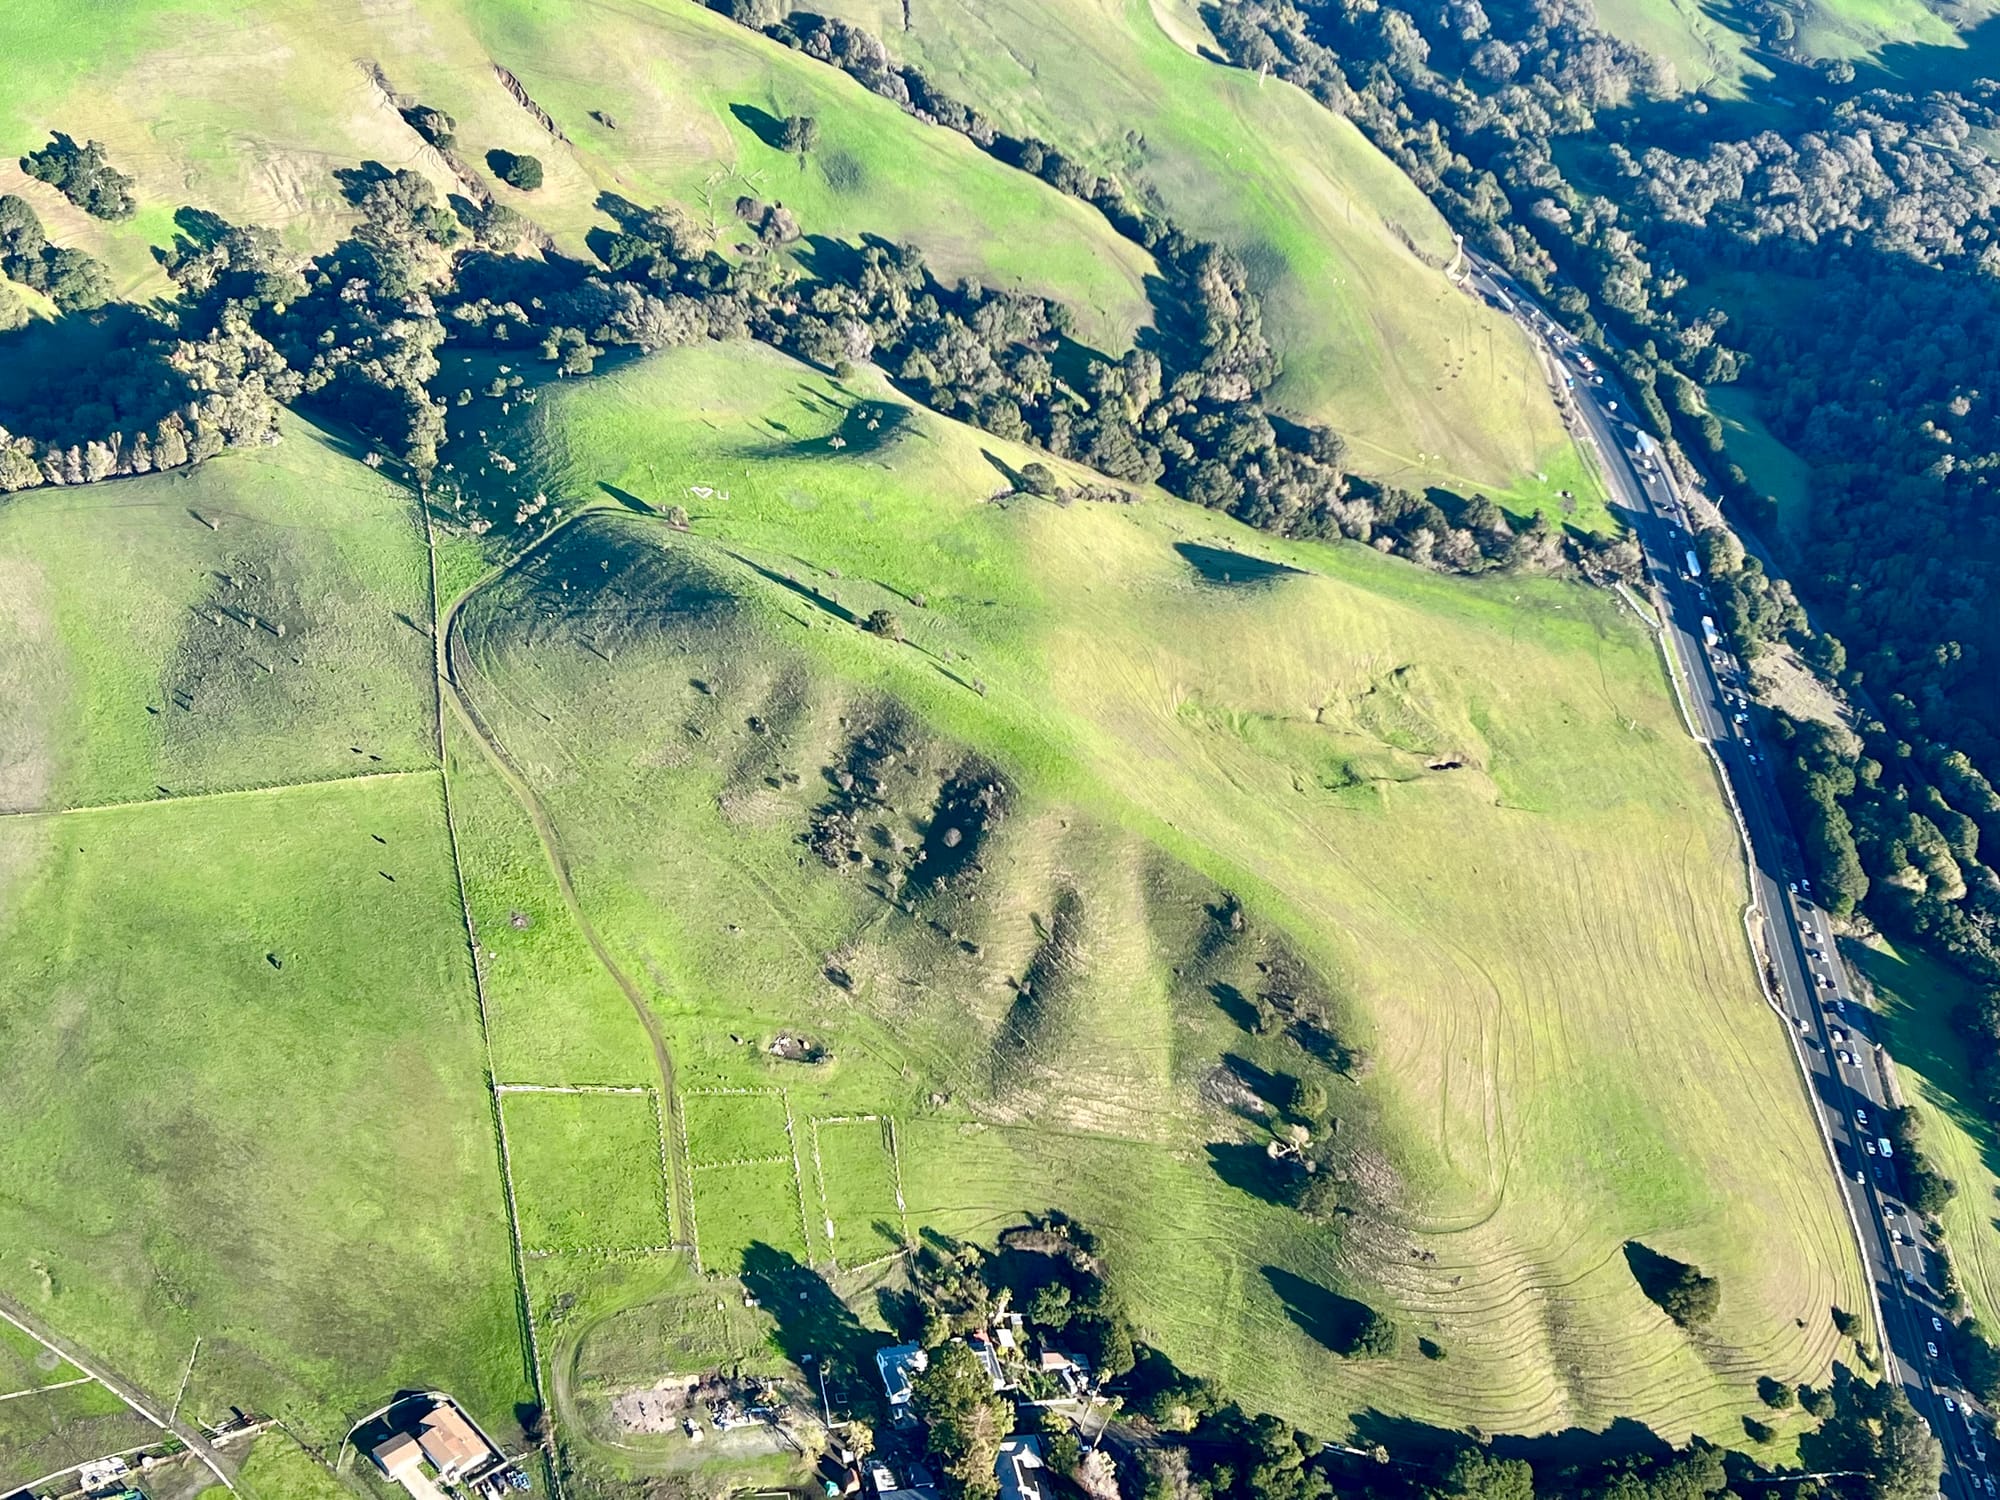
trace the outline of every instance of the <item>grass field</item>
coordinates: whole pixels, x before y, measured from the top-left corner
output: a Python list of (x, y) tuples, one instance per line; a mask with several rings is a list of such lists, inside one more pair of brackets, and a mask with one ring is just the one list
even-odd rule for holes
[[(833, 457), (818, 441), (855, 406), (894, 399), (862, 379), (843, 388), (763, 350), (707, 347), (548, 395), (513, 446), (533, 481), (570, 506), (615, 488), (697, 510), (692, 539), (631, 513), (582, 520), (466, 604), (454, 665), (559, 829), (584, 906), (670, 1030), (681, 1088), (786, 1088), (794, 1117), (896, 1113), (910, 1226), (986, 1234), (1023, 1209), (1062, 1205), (1101, 1225), (1149, 1335), (1243, 1392), (1327, 1431), (1366, 1426), (1371, 1408), (1514, 1431), (1636, 1419), (1738, 1442), (1757, 1375), (1819, 1379), (1837, 1346), (1826, 1310), (1861, 1295), (1851, 1249), (1789, 1059), (1744, 956), (1739, 859), (1704, 766), (1678, 726), (1651, 642), (1602, 595), (1536, 580), (1449, 581), (1352, 549), (1281, 545), (1185, 507), (998, 505), (984, 448), (1017, 465), (1026, 455), (916, 412), (870, 455)], [(1328, 1075), (1368, 1210), (1336, 1237), (1261, 1199), (1248, 1163), (1262, 1148), (1216, 1076), (1320, 1067), (1283, 1038), (1250, 1036), (1190, 971), (1237, 981), (1194, 960), (1220, 889), (1238, 892), (1254, 913), (1255, 951), (1296, 970), (1342, 1036), (1374, 1061), (1361, 1084)], [(923, 836), (934, 791), (981, 756), (1000, 766), (1014, 800), (978, 856), (977, 903), (932, 894), (908, 911), (878, 895), (889, 853)], [(794, 1177), (778, 1164), (697, 1170), (693, 1199), (706, 1267), (758, 1241), (806, 1258)], [(1709, 1336), (1687, 1340), (1639, 1296), (1618, 1249), (1635, 1235), (1722, 1278), (1725, 1313)], [(1321, 1305), (1333, 1292), (1367, 1297), (1450, 1349), (1447, 1363), (1328, 1364)], [(887, 749), (854, 874), (830, 876), (800, 837), (865, 740)], [(1206, 584), (1175, 547), (1221, 546), (1293, 569), (1255, 586)], [(815, 1037), (832, 1055), (818, 1068), (780, 1061), (765, 1045), (781, 1029)], [(910, 643), (876, 641), (845, 622), (881, 605), (898, 611)], [(690, 484), (727, 487), (728, 501), (685, 498)], [(825, 1208), (807, 1160), (807, 1219)]]
[(55, 1472), (112, 1453), (128, 1452), (133, 1448), (158, 1441), (160, 1430), (139, 1416), (106, 1387), (93, 1381), (0, 1402), (0, 1485), (11, 1491)]
[(831, 1257), (847, 1268), (870, 1263), (901, 1250), (908, 1238), (887, 1121), (874, 1119), (815, 1122), (813, 1129), (813, 1174), (821, 1220), (815, 1227), (815, 1258)]
[(288, 418), (278, 447), (233, 453), (197, 469), (84, 488), (51, 488), (12, 498), (0, 512), (0, 699), (19, 707), (0, 728), (0, 809), (43, 809), (412, 769), (435, 765), (427, 568), (410, 495), (338, 452), (313, 426)]
[(796, 1175), (790, 1160), (715, 1167), (699, 1171), (695, 1183), (697, 1238), (703, 1270), (730, 1277), (742, 1271), (747, 1253), (761, 1245), (805, 1263), (809, 1256), (800, 1209)]
[(1419, 191), (1345, 122), (1298, 90), (1202, 59), (1205, 32), (1193, 5), (1131, 0), (998, 0), (977, 6), (913, 0), (906, 31), (900, 0), (836, 0), (823, 8), (864, 24), (946, 90), (986, 111), (1012, 131), (1040, 134), (1157, 198), (1176, 220), (1238, 249), (1264, 299), (1266, 325), (1285, 358), (1278, 399), (1336, 427), (1350, 443), (1350, 461), (1362, 472), (1416, 489), (1432, 484), (1554, 514), (1563, 487), (1596, 497), (1597, 480), (1567, 468), (1573, 451), (1527, 343), (1505, 316), (1453, 290), (1439, 270), (1454, 253), (1448, 227)]
[(1974, 998), (1967, 983), (1920, 952), (1898, 948), (1880, 939), (1868, 946), (1849, 944), (1845, 950), (1873, 987), (1903, 1100), (1917, 1108), (1922, 1124), (1922, 1149), (1934, 1166), (1957, 1184), (1958, 1192), (1941, 1216), (1947, 1245), (1971, 1311), (1989, 1328), (2000, 1327), (2000, 1160), (1994, 1129), (1979, 1113), (1967, 1069), (1964, 1048), (1949, 1022), (1953, 1008)]
[(0, 1323), (0, 1395), (73, 1382), (84, 1378), (79, 1370), (60, 1355), (8, 1324)]
[(400, 1386), (448, 1386), (499, 1428), (525, 1393), (490, 1112), (435, 774), (0, 821), (0, 987), (13, 998), (0, 1021), (13, 1104), (0, 1124), (0, 1171), (11, 1186), (0, 1211), (0, 1288), (166, 1403), (178, 1387), (196, 1337), (202, 1340), (184, 1410), (214, 1420), (232, 1404), (283, 1414), (302, 1432), (327, 1443)]
[[(327, 244), (347, 214), (331, 171), (366, 159), (421, 171), (446, 191), (463, 191), (449, 164), (405, 125), (363, 62), (372, 62), (398, 95), (446, 110), (458, 121), (459, 156), (487, 188), (541, 220), (575, 254), (588, 228), (610, 222), (594, 205), (607, 192), (648, 206), (670, 200), (729, 229), (740, 193), (785, 201), (810, 233), (851, 241), (866, 232), (919, 242), (940, 274), (1029, 286), (1075, 302), (1083, 334), (1121, 349), (1147, 313), (1142, 282), (1151, 261), (1109, 231), (1095, 213), (985, 158), (969, 143), (906, 118), (891, 104), (682, 0), (583, 5), (579, 0), (494, 0), (427, 7), (421, 28), (357, 1), (260, 0), (251, 6), (128, 0), (118, 25), (82, 29), (62, 0), (30, 0), (0, 19), (0, 37), (23, 80), (0, 104), (0, 191), (25, 190), (60, 238), (104, 253), (130, 289), (162, 284), (147, 247), (171, 241), (171, 210), (189, 201), (237, 220), (280, 227), (299, 246)], [(120, 226), (93, 222), (17, 172), (12, 158), (44, 141), (50, 127), (105, 140), (115, 163), (138, 178), (139, 216)], [(820, 120), (825, 144), (809, 167), (769, 147), (744, 116), (810, 113)], [(535, 154), (546, 163), (545, 187), (529, 195), (498, 186), (483, 170), (484, 152), (496, 147)], [(508, 93), (494, 67), (506, 66), (566, 135), (557, 142)]]
[(574, 1250), (627, 1250), (662, 1247), (671, 1241), (657, 1117), (650, 1096), (631, 1094), (512, 1093), (503, 1097), (511, 1163), (524, 1248), (530, 1252)]
[(458, 853), (479, 946), (497, 1076), (501, 1082), (576, 1085), (640, 1086), (658, 1082), (643, 1028), (570, 919), (532, 826), (505, 784), (456, 720), (446, 721), (446, 743), (458, 836)]
[(776, 1092), (748, 1094), (697, 1094), (684, 1097), (682, 1105), (690, 1157), (697, 1168), (743, 1161), (759, 1161), (781, 1156), (790, 1159), (792, 1148), (784, 1098)]
[(1807, 464), (1773, 435), (1760, 418), (1755, 397), (1739, 385), (1710, 388), (1706, 393), (1708, 403), (1723, 423), (1729, 456), (1742, 466), (1753, 487), (1776, 503), (1780, 529), (1796, 536), (1807, 523), (1810, 503), (1810, 474)]
[(280, 1430), (262, 1435), (254, 1443), (236, 1479), (239, 1490), (247, 1493), (255, 1500), (351, 1500), (352, 1492)]

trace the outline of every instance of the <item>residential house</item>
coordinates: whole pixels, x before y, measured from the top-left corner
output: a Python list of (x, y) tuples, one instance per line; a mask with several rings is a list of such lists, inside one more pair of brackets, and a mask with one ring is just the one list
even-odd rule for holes
[(1000, 1486), (1000, 1500), (1050, 1500), (1051, 1491), (1038, 1437), (1031, 1435), (1015, 1435), (1003, 1441), (996, 1463), (996, 1473)]
[(928, 1353), (918, 1344), (905, 1344), (882, 1348), (875, 1353), (878, 1370), (883, 1383), (892, 1421), (899, 1425), (916, 1421), (911, 1405), (914, 1378), (928, 1368)]

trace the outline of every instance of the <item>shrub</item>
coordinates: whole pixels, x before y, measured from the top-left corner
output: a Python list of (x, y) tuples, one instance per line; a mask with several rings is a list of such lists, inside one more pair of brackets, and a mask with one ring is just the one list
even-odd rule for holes
[(532, 155), (518, 154), (498, 148), (488, 151), (486, 159), (489, 168), (498, 179), (517, 190), (529, 192), (539, 189), (543, 183), (543, 166), (539, 159)]
[(1682, 1328), (1693, 1329), (1704, 1325), (1712, 1319), (1719, 1307), (1720, 1293), (1719, 1281), (1700, 1272), (1698, 1268), (1652, 1250), (1636, 1240), (1626, 1244), (1627, 1261), (1643, 1293)]
[(1758, 1392), (1761, 1400), (1769, 1407), (1775, 1410), (1789, 1409), (1795, 1402), (1795, 1394), (1790, 1385), (1771, 1376), (1763, 1376), (1758, 1380)]
[(1365, 1309), (1358, 1320), (1350, 1340), (1341, 1353), (1347, 1358), (1387, 1358), (1396, 1355), (1400, 1342), (1399, 1329), (1392, 1319), (1373, 1309)]

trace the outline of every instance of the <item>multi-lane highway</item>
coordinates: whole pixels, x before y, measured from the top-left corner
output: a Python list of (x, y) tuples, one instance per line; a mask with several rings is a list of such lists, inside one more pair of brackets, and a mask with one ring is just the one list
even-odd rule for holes
[(1474, 291), (1512, 315), (1545, 352), (1576, 432), (1596, 450), (1610, 495), (1641, 543), (1675, 678), (1693, 730), (1710, 748), (1750, 853), (1754, 929), (1760, 936), (1767, 991), (1783, 1020), (1824, 1131), (1873, 1291), (1889, 1370), (1946, 1447), (1945, 1493), (1959, 1500), (1991, 1500), (1997, 1485), (1988, 1471), (1989, 1423), (1968, 1400), (1951, 1366), (1944, 1309), (1933, 1290), (1921, 1221), (1905, 1207), (1882, 1119), (1894, 1100), (1872, 1018), (1849, 984), (1826, 915), (1811, 898), (1794, 829), (1779, 794), (1744, 667), (1710, 628), (1715, 612), (1702, 580), (1688, 565), (1694, 540), (1677, 483), (1630, 420), (1622, 389), (1504, 273), (1468, 253), (1467, 282)]

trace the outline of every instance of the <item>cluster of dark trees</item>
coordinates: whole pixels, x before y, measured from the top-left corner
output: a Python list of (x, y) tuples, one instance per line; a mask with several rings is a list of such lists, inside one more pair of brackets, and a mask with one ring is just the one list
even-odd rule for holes
[(46, 294), (61, 312), (80, 312), (100, 307), (112, 298), (110, 277), (104, 265), (84, 251), (52, 245), (34, 208), (17, 194), (0, 195), (0, 270), (9, 280)]
[(137, 210), (130, 177), (110, 166), (104, 145), (94, 140), (80, 146), (62, 132), (53, 132), (50, 144), (19, 159), (23, 173), (49, 184), (94, 218), (116, 220), (130, 217)]
[[(1610, 351), (1645, 416), (1701, 460), (1741, 520), (1768, 520), (1769, 504), (1730, 457), (1701, 387), (1741, 380), (1755, 388), (1766, 424), (1809, 464), (1813, 500), (1794, 573), (1825, 628), (1809, 632), (1796, 602), (1751, 564), (1724, 580), (1722, 608), (1746, 648), (1786, 639), (1856, 707), (1865, 744), (1844, 759), (1852, 777), (1814, 761), (1791, 775), (1795, 809), (1837, 881), (1843, 909), (1867, 896), (1871, 916), (1935, 945), (1983, 979), (2000, 973), (2000, 878), (1976, 853), (1980, 831), (1991, 849), (2000, 813), (1988, 778), (2000, 757), (2000, 615), (1989, 607), (2000, 545), (1990, 477), (2000, 466), (2000, 395), (1992, 387), (1990, 350), (2000, 343), (2000, 174), (1979, 143), (1996, 122), (1996, 85), (1984, 79), (1957, 92), (1856, 89), (1851, 65), (1784, 69), (1772, 107), (1744, 110), (1673, 96), (1668, 66), (1599, 30), (1583, 0), (1402, 5), (1367, 0), (1219, 0), (1215, 33), (1236, 63), (1288, 78), (1358, 124), (1426, 190), (1472, 241), (1502, 261), (1581, 337)], [(1782, 58), (1794, 34), (1788, 6), (1770, 0), (1747, 11)]]
[(36, 350), (37, 380), (12, 387), (0, 409), (0, 494), (47, 484), (78, 484), (197, 463), (230, 446), (274, 441), (280, 405), (299, 394), (299, 381), (241, 308), (219, 308), (213, 318), (183, 323), (173, 315), (121, 304), (107, 305), (108, 281), (101, 265), (82, 253), (49, 246), (33, 209), (17, 196), (0, 197), (0, 269), (16, 280), (45, 291), (73, 314), (96, 309), (74, 338), (45, 338)]

